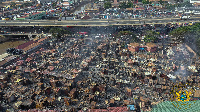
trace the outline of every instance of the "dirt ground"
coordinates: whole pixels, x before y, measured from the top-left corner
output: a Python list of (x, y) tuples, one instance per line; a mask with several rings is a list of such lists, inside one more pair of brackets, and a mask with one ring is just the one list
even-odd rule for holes
[(6, 53), (6, 49), (10, 48), (14, 48), (17, 47), (17, 46), (22, 44), (26, 42), (25, 40), (18, 40), (16, 41), (12, 41), (1, 43), (0, 44), (0, 55), (4, 53)]

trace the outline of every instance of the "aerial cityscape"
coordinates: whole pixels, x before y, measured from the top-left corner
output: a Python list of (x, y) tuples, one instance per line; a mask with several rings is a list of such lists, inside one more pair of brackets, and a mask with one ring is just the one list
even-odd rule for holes
[(0, 3), (0, 112), (200, 112), (200, 32), (200, 0), (17, 0), (1, 0)]

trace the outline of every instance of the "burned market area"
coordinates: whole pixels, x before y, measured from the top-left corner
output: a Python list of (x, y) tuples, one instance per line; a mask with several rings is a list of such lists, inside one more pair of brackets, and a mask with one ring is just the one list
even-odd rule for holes
[(102, 111), (107, 112), (126, 112), (130, 111), (134, 112), (151, 111), (154, 106), (160, 102), (169, 101), (173, 97), (172, 90), (178, 84), (177, 88), (181, 85), (187, 85), (185, 89), (190, 87), (195, 89), (191, 97), (191, 101), (200, 97), (199, 91), (200, 79), (199, 77), (200, 63), (198, 55), (186, 43), (174, 41), (172, 37), (167, 33), (180, 26), (171, 24), (169, 25), (158, 25), (122, 26), (94, 27), (88, 27), (74, 28), (72, 35), (63, 35), (62, 39), (53, 37), (53, 35), (43, 35), (34, 40), (30, 40), (29, 43), (20, 45), (25, 53), (18, 55), (10, 55), (1, 61), (0, 76), (0, 111), (5, 112), (37, 112), (41, 111), (64, 112), (98, 112)]

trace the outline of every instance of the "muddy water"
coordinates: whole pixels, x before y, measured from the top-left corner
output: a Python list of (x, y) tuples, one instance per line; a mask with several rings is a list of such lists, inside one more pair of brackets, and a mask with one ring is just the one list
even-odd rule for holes
[(0, 55), (4, 53), (6, 53), (6, 49), (10, 48), (14, 48), (17, 47), (17, 46), (22, 44), (26, 42), (25, 40), (11, 40), (11, 41), (0, 43)]

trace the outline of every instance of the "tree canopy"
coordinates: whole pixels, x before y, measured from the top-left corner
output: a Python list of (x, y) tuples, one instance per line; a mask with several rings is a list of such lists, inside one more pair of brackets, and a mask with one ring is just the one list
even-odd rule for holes
[(133, 8), (133, 3), (131, 2), (125, 3), (127, 2), (124, 2), (120, 3), (119, 7), (123, 9), (129, 8)]
[(142, 0), (142, 3), (145, 4), (150, 4), (152, 3), (148, 0)]
[(104, 4), (104, 8), (107, 9), (111, 8), (112, 4), (111, 6), (111, 2), (105, 2)]
[(54, 9), (57, 3), (55, 2), (54, 3), (53, 1), (52, 6)]
[(65, 30), (61, 28), (52, 28), (48, 31), (52, 34), (52, 36), (58, 39), (60, 39), (66, 34), (72, 34), (67, 30)]
[(145, 36), (144, 41), (147, 42), (157, 42), (157, 41), (159, 37), (159, 33), (154, 31), (148, 30), (150, 31), (146, 31), (145, 34)]
[(195, 25), (189, 26), (180, 27), (176, 29), (175, 29), (169, 33), (171, 36), (176, 38), (175, 42), (177, 40), (181, 40), (186, 43), (194, 50), (200, 54), (200, 23), (196, 23)]
[(182, 39), (184, 36), (184, 34), (185, 36), (187, 32), (188, 34), (189, 29), (188, 28), (190, 27), (182, 27), (175, 29), (171, 32), (170, 31), (170, 35), (174, 35), (172, 36), (174, 37), (178, 40)]
[(162, 0), (159, 1), (162, 6), (164, 2), (163, 0)]

